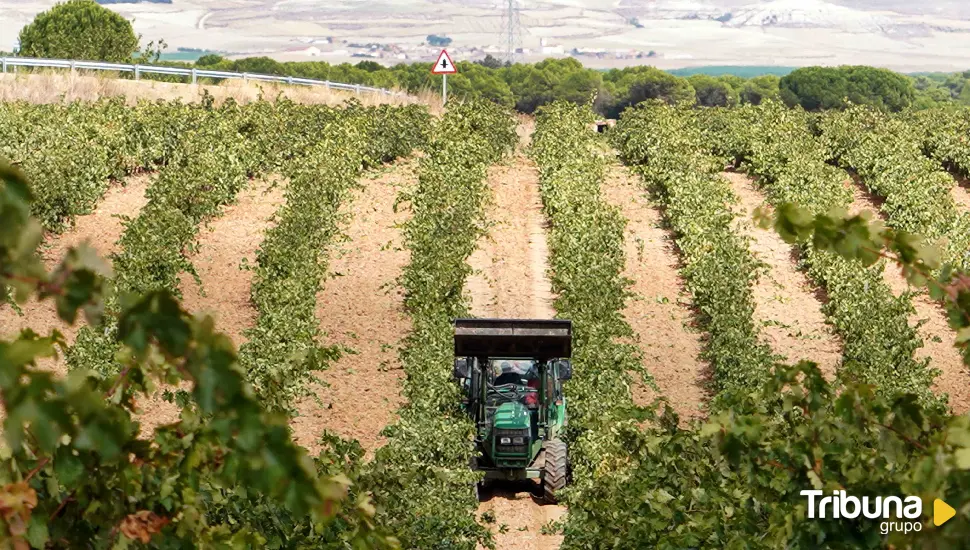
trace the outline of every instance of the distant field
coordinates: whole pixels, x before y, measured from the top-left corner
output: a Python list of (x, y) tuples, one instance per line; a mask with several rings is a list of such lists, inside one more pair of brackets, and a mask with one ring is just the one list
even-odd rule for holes
[(797, 68), (789, 66), (738, 66), (727, 65), (723, 66), (706, 66), (682, 68), (669, 70), (670, 73), (679, 76), (688, 76), (696, 74), (702, 74), (714, 76), (729, 75), (738, 76), (744, 78), (750, 78), (765, 75), (772, 75), (785, 76)]
[(212, 53), (217, 53), (219, 52), (201, 51), (199, 52), (173, 52), (161, 54), (160, 59), (163, 61), (179, 61), (194, 62), (203, 56)]
[[(540, 61), (544, 45), (554, 49), (551, 55), (576, 49), (602, 52), (579, 58), (588, 67), (609, 68), (642, 64), (639, 54), (656, 53), (648, 62), (667, 71), (689, 66), (703, 72), (746, 64), (741, 75), (777, 74), (780, 67), (855, 64), (879, 66), (903, 72), (965, 70), (970, 56), (970, 20), (960, 17), (951, 0), (929, 0), (903, 13), (878, 12), (880, 0), (852, 0), (854, 12), (821, 0), (805, 1), (819, 8), (821, 15), (799, 7), (803, 0), (780, 2), (761, 16), (809, 18), (793, 26), (747, 24), (735, 27), (707, 17), (740, 0), (708, 0), (704, 2), (682, 2), (678, 0), (627, 0), (615, 4), (591, 0), (530, 0), (521, 11), (522, 47), (530, 51), (525, 61)], [(163, 38), (172, 47), (235, 52), (239, 56), (265, 56), (287, 61), (320, 59), (332, 62), (356, 61), (361, 50), (350, 45), (376, 43), (391, 49), (377, 61), (388, 66), (401, 61), (432, 61), (440, 51), (425, 44), (427, 35), (438, 34), (454, 39), (448, 51), (456, 61), (479, 59), (503, 41), (502, 2), (419, 0), (334, 0), (322, 3), (316, 0), (173, 0), (172, 4), (146, 3), (121, 3), (108, 6), (133, 22), (135, 30), (147, 40)], [(0, 0), (0, 51), (13, 49), (19, 30), (39, 12), (51, 7), (57, 0)], [(320, 45), (319, 56), (305, 55), (308, 44)], [(172, 61), (192, 58), (165, 56)]]

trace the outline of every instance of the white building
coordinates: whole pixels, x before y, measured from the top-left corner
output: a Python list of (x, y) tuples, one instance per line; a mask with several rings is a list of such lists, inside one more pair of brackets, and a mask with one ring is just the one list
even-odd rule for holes
[(311, 45), (303, 47), (288, 49), (283, 53), (290, 54), (296, 54), (310, 56), (318, 56), (322, 54), (320, 48)]

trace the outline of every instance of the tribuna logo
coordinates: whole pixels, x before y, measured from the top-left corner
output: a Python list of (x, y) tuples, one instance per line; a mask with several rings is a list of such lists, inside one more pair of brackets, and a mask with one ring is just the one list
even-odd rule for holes
[(861, 517), (881, 520), (880, 530), (884, 535), (891, 531), (904, 532), (921, 531), (922, 527), (921, 519), (923, 508), (922, 500), (915, 496), (902, 497), (895, 496), (857, 497), (847, 495), (846, 491), (833, 491), (830, 496), (823, 496), (824, 492), (820, 490), (803, 490), (799, 493), (808, 498), (808, 519), (855, 519)]

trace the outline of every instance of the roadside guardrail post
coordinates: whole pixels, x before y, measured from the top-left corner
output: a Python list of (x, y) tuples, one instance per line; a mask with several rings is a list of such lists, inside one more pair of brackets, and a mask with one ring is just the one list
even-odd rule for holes
[(193, 67), (191, 70), (191, 83), (194, 85), (198, 84), (197, 83), (197, 69)]
[(70, 63), (70, 66), (71, 74), (74, 75), (76, 74), (76, 61), (72, 60)]
[(242, 73), (242, 78), (244, 83), (248, 82), (248, 74), (246, 73)]
[(361, 95), (361, 86), (360, 84), (356, 84), (355, 89), (356, 95)]
[(141, 75), (140, 72), (140, 68), (138, 64), (134, 64), (136, 65), (133, 65), (134, 76), (135, 80), (139, 80)]
[(3, 58), (2, 59), (2, 73), (4, 73), (4, 75), (7, 71), (7, 58), (5, 57)]
[(291, 85), (293, 84), (293, 78), (292, 76), (288, 76), (287, 79), (287, 83)]

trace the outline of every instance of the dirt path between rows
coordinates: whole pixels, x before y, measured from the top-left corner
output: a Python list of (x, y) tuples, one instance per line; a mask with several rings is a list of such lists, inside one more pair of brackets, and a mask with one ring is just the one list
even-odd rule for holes
[(793, 364), (801, 360), (815, 361), (824, 375), (830, 380), (834, 379), (836, 370), (840, 364), (843, 352), (841, 340), (828, 323), (822, 310), (824, 294), (797, 266), (797, 250), (780, 237), (776, 231), (758, 228), (753, 221), (754, 211), (760, 207), (770, 207), (750, 176), (735, 172), (726, 172), (722, 174), (740, 200), (735, 206), (739, 222), (737, 230), (751, 239), (750, 250), (758, 260), (767, 264), (767, 270), (760, 275), (752, 290), (755, 307), (754, 322), (760, 325), (761, 333), (775, 354), (782, 356), (785, 363)]
[(320, 435), (325, 430), (358, 440), (370, 456), (386, 441), (379, 432), (396, 419), (396, 412), (403, 403), (399, 385), (404, 375), (398, 361), (399, 341), (410, 332), (410, 322), (403, 310), (403, 296), (396, 280), (409, 258), (399, 226), (407, 219), (407, 209), (394, 213), (394, 203), (402, 188), (411, 188), (416, 185), (417, 160), (412, 159), (397, 162), (375, 178), (362, 180), (363, 187), (343, 206), (344, 221), (341, 229), (347, 239), (332, 246), (329, 271), (333, 278), (326, 281), (317, 301), (317, 315), (325, 344), (351, 347), (356, 354), (346, 354), (317, 376), (323, 382), (318, 393), (323, 405), (309, 399), (299, 405), (300, 415), (292, 421), (297, 441), (314, 452)]
[[(637, 176), (617, 162), (608, 166), (603, 188), (605, 201), (619, 208), (627, 223), (624, 241), (625, 267), (623, 276), (634, 282), (629, 289), (635, 296), (627, 300), (623, 315), (636, 334), (644, 365), (683, 422), (702, 416), (707, 393), (704, 387), (709, 374), (709, 366), (701, 359), (702, 341), (700, 332), (693, 327), (690, 296), (679, 273), (680, 262), (671, 233), (663, 227), (662, 214), (658, 207), (651, 203)], [(634, 387), (634, 399), (638, 404), (647, 405), (656, 397), (654, 390), (639, 384)]]
[[(483, 317), (522, 318), (553, 318), (551, 285), (546, 275), (548, 253), (544, 215), (541, 208), (537, 167), (521, 148), (531, 137), (532, 125), (530, 119), (523, 119), (519, 125), (520, 148), (507, 163), (489, 169), (488, 182), (493, 199), (486, 216), (493, 223), (487, 236), (480, 241), (479, 248), (469, 259), (469, 264), (477, 271), (465, 284), (473, 315)], [(542, 549), (557, 549), (563, 540), (560, 535), (541, 535), (543, 525), (560, 518), (566, 509), (561, 506), (543, 504), (532, 497), (530, 485), (496, 484), (483, 492), (478, 516), (494, 514), (495, 523), (486, 523), (492, 530), (498, 550)]]
[[(250, 300), (250, 289), (253, 272), (241, 267), (246, 264), (254, 267), (257, 252), (266, 231), (273, 222), (273, 215), (284, 201), (285, 183), (276, 178), (264, 180), (254, 180), (238, 193), (234, 203), (224, 206), (218, 216), (199, 228), (196, 251), (189, 259), (201, 280), (201, 288), (189, 273), (181, 273), (179, 288), (183, 295), (182, 304), (185, 310), (197, 315), (207, 314), (214, 318), (216, 329), (230, 337), (238, 350), (245, 341), (243, 332), (255, 325), (256, 312)], [(179, 408), (175, 405), (155, 396), (140, 403), (141, 434), (148, 434), (160, 425), (178, 421)]]
[(235, 203), (225, 206), (219, 216), (200, 228), (197, 251), (190, 259), (202, 282), (202, 286), (197, 285), (190, 274), (181, 274), (180, 289), (183, 294), (182, 303), (186, 310), (199, 314), (205, 313), (214, 316), (217, 330), (230, 336), (237, 349), (246, 341), (242, 333), (255, 325), (256, 312), (250, 299), (250, 293), (253, 271), (242, 266), (256, 266), (256, 253), (264, 238), (266, 230), (272, 226), (274, 214), (284, 202), (285, 182), (274, 178), (265, 180), (255, 180), (238, 193)]
[(951, 196), (956, 204), (962, 212), (970, 212), (970, 179), (960, 176), (955, 176), (955, 182), (951, 190)]
[[(970, 378), (958, 350), (954, 345), (956, 334), (949, 326), (945, 311), (924, 292), (913, 297), (912, 301), (915, 311), (909, 318), (911, 326), (922, 320), (927, 320), (917, 331), (924, 344), (914, 355), (919, 358), (931, 357), (930, 366), (938, 369), (942, 372), (935, 380), (934, 391), (938, 393), (948, 393), (949, 403), (955, 414), (962, 414), (970, 410)], [(862, 184), (849, 179), (844, 184), (853, 191), (853, 202), (850, 208), (851, 214), (867, 210), (882, 218), (880, 199), (868, 193)], [(895, 295), (899, 295), (910, 288), (898, 267), (893, 264), (888, 264), (883, 275)]]
[[(117, 183), (110, 186), (92, 213), (77, 218), (74, 226), (62, 234), (51, 236), (42, 247), (41, 254), (48, 269), (55, 268), (69, 248), (86, 242), (98, 251), (99, 256), (107, 261), (109, 255), (117, 251), (117, 242), (125, 229), (120, 216), (136, 217), (147, 201), (145, 193), (152, 176), (145, 174), (127, 178), (123, 184)], [(0, 306), (0, 337), (8, 337), (27, 327), (42, 335), (55, 328), (61, 331), (69, 345), (73, 342), (77, 331), (83, 321), (80, 316), (75, 326), (65, 325), (58, 317), (52, 299), (41, 302), (31, 300), (20, 306), (24, 315), (19, 315), (8, 305)], [(66, 362), (62, 356), (58, 359), (41, 360), (38, 364), (60, 374), (67, 374)]]

